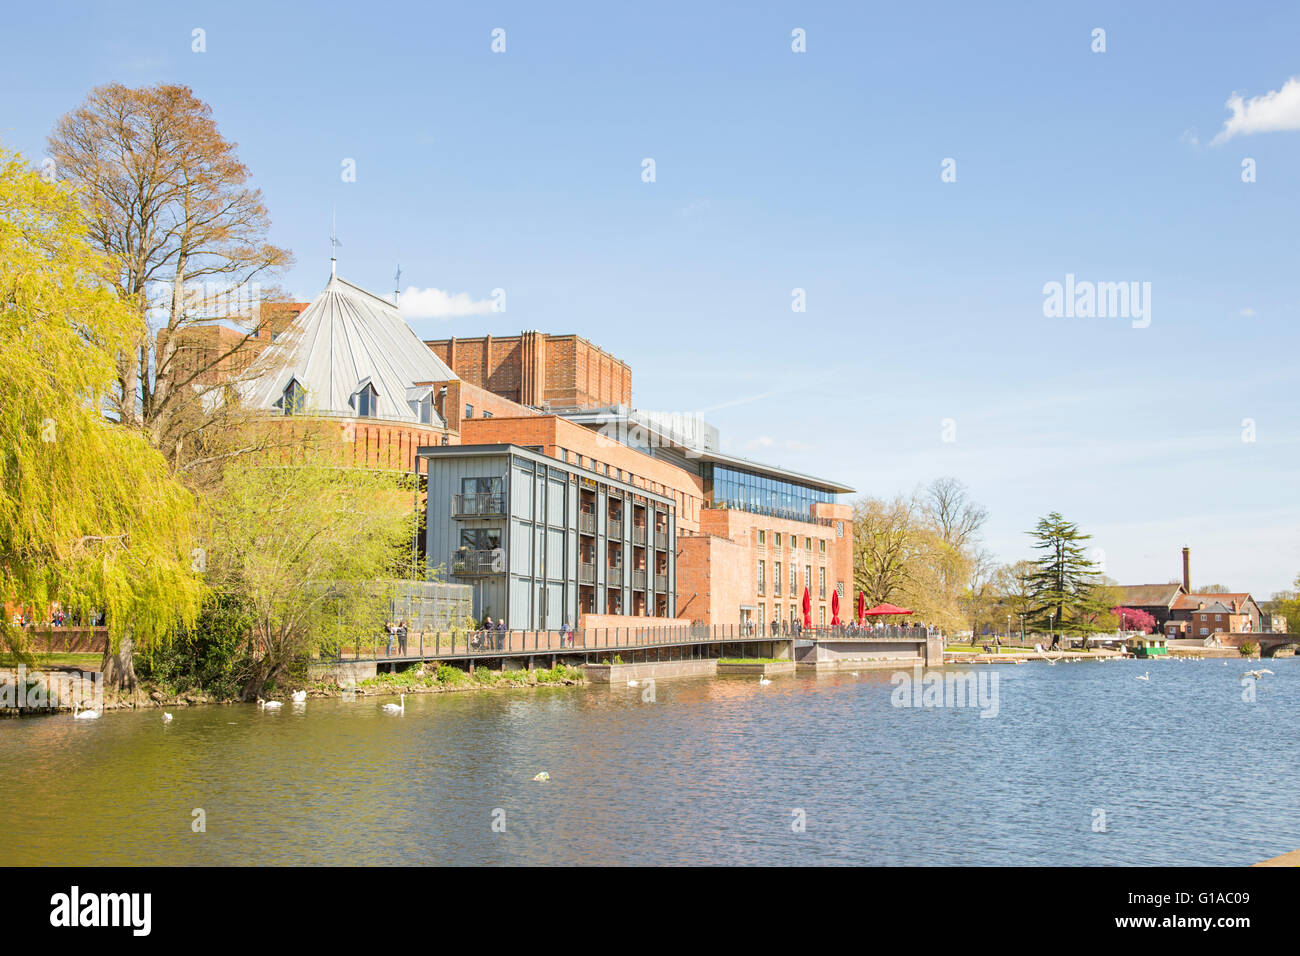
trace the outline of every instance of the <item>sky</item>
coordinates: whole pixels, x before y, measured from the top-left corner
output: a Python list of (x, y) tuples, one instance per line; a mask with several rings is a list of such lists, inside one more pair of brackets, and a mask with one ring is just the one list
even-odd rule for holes
[[(1224, 584), (1265, 598), (1300, 574), (1300, 453), (1295, 366), (1300, 300), (1296, 232), (1300, 211), (1300, 5), (1292, 3), (594, 3), (113, 3), (11, 5), (4, 13), (0, 81), (0, 142), (39, 162), (52, 124), (98, 84), (186, 83), (206, 102), (266, 197), (274, 240), (297, 257), (280, 284), (306, 301), (329, 279), (331, 218), (337, 217), (339, 274), (375, 292), (392, 293), (398, 264), (409, 321), (424, 338), (543, 331), (581, 334), (631, 365), (635, 407), (703, 416), (721, 429), (725, 451), (844, 482), (873, 497), (907, 493), (938, 476), (957, 476), (989, 511), (985, 544), (1006, 562), (1032, 555), (1027, 530), (1054, 509), (1080, 525), (1107, 574), (1125, 584), (1178, 579), (1183, 545), (1191, 548), (1193, 585)], [(1052, 309), (1052, 282), (1081, 294), (1087, 283), (1137, 283), (1130, 307)]]

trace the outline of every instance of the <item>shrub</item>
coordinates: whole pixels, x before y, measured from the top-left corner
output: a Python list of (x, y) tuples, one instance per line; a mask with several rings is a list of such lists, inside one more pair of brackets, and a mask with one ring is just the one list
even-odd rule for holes
[(464, 670), (448, 664), (439, 664), (437, 671), (437, 679), (439, 683), (451, 685), (458, 685), (466, 683), (470, 680), (469, 674)]
[(1258, 651), (1258, 646), (1252, 642), (1245, 642), (1239, 646), (1240, 655), (1246, 657), (1254, 656)]
[(249, 666), (248, 639), (251, 626), (251, 615), (247, 603), (237, 596), (217, 595), (206, 603), (193, 627), (178, 634), (169, 644), (155, 648), (149, 654), (137, 655), (136, 666), (141, 678), (181, 691), (195, 689), (220, 697), (238, 697)]

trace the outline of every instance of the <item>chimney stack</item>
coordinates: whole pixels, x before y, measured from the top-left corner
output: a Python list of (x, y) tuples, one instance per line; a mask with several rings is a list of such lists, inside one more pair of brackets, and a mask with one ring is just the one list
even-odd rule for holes
[(1182, 550), (1183, 572), (1183, 586), (1185, 591), (1190, 594), (1191, 593), (1190, 576), (1190, 549), (1184, 546)]

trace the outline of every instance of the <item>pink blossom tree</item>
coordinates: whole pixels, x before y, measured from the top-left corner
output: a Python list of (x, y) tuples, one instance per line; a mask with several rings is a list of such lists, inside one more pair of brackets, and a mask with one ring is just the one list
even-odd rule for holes
[(1112, 610), (1119, 618), (1121, 630), (1136, 630), (1145, 633), (1152, 633), (1156, 627), (1156, 620), (1151, 614), (1141, 609), (1122, 607), (1117, 607)]

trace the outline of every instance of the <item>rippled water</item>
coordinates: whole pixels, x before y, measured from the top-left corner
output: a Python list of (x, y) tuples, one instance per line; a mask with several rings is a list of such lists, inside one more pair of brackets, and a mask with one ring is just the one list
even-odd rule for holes
[[(1294, 735), (1300, 707), (1300, 661), (1270, 660), (1255, 703), (1242, 702), (1241, 661), (988, 665), (977, 670), (998, 676), (998, 717), (981, 719), (976, 709), (892, 707), (889, 672), (778, 678), (765, 688), (749, 677), (659, 681), (654, 703), (643, 703), (640, 689), (596, 687), (409, 696), (403, 718), (384, 716), (377, 701), (310, 701), (301, 712), (264, 713), (252, 706), (180, 708), (165, 726), (158, 712), (108, 713), (96, 722), (64, 716), (0, 721), (0, 864), (689, 863), (748, 864), (1247, 864), (1300, 847), (1300, 769)], [(206, 833), (190, 829), (195, 807), (206, 812)], [(795, 807), (806, 813), (806, 832), (792, 831)], [(1106, 832), (1093, 832), (1094, 810), (1106, 812)]]

